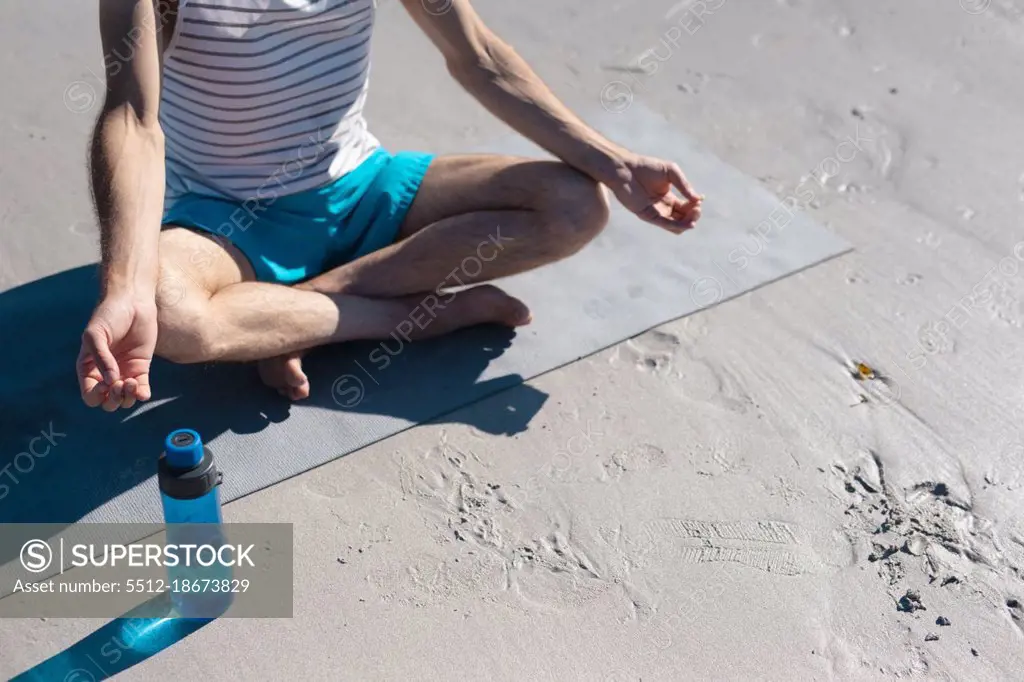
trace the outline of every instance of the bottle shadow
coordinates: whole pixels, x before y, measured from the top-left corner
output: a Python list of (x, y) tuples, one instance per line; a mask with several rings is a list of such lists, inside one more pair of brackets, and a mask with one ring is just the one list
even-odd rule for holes
[[(140, 484), (155, 486), (156, 461), (165, 435), (176, 428), (193, 428), (215, 447), (217, 438), (225, 434), (245, 435), (280, 429), (250, 441), (255, 449), (270, 448), (297, 434), (280, 426), (299, 411), (317, 409), (332, 412), (315, 419), (338, 419), (343, 426), (347, 441), (336, 444), (341, 455), (421, 422), (464, 423), (490, 434), (513, 434), (523, 431), (549, 396), (525, 384), (519, 373), (490, 377), (489, 365), (510, 347), (515, 332), (506, 328), (483, 326), (399, 348), (399, 337), (380, 343), (341, 344), (313, 352), (304, 364), (314, 389), (310, 399), (294, 405), (263, 385), (252, 365), (228, 363), (184, 366), (155, 360), (151, 373), (154, 398), (125, 412), (108, 413), (87, 407), (80, 401), (74, 368), (82, 333), (98, 294), (96, 266), (84, 266), (42, 279), (0, 294), (0, 354), (9, 364), (0, 383), (0, 523), (70, 523), (100, 520), (94, 511)], [(152, 509), (133, 509), (130, 522), (156, 522)], [(15, 558), (18, 548), (0, 548), (0, 566)], [(463, 407), (500, 392), (484, 406)]]
[(11, 682), (37, 682), (58, 680), (95, 682), (108, 679), (167, 649), (215, 620), (211, 618), (187, 618), (173, 617), (168, 593), (163, 593), (104, 625), (64, 650), (13, 678)]

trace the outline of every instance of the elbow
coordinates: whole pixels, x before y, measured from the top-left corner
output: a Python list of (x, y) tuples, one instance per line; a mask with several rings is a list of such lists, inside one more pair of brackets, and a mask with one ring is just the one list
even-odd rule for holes
[(162, 139), (162, 130), (159, 120), (159, 94), (147, 91), (139, 86), (109, 88), (103, 101), (97, 124), (98, 128), (107, 125), (117, 126), (156, 140)]
[(117, 137), (130, 137), (157, 151), (162, 151), (164, 147), (164, 134), (157, 115), (155, 111), (148, 112), (142, 111), (129, 103), (124, 102), (112, 107), (104, 107), (97, 120), (95, 131), (96, 138), (101, 138), (108, 134), (113, 134)]

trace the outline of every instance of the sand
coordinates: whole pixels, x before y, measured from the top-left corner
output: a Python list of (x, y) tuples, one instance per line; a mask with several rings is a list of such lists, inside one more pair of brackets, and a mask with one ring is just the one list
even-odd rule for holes
[[(569, 103), (582, 109), (604, 101), (628, 116), (630, 96), (667, 117), (780, 196), (812, 191), (809, 212), (857, 247), (856, 252), (649, 333), (529, 383), (550, 397), (525, 432), (508, 437), (487, 436), (471, 427), (480, 415), (515, 403), (515, 390), (374, 445), (226, 507), (230, 521), (295, 521), (296, 615), (292, 620), (223, 620), (123, 675), (122, 679), (486, 679), (490, 680), (869, 679), (1016, 679), (1024, 663), (1024, 411), (1022, 345), (1024, 236), (1017, 224), (1024, 199), (1024, 168), (1013, 151), (1024, 143), (1024, 107), (1018, 67), (1024, 54), (1024, 3), (1001, 0), (870, 2), (706, 2), (717, 9), (696, 29), (683, 4), (639, 2), (479, 2), (478, 9)], [(455, 151), (492, 137), (502, 128), (443, 78), (443, 65), (393, 2), (382, 2), (370, 125), (387, 144)], [(93, 38), (58, 46), (27, 43), (28, 32), (5, 24), (9, 62), (45, 60), (63, 81), (4, 106), (4, 138), (49, 132), (79, 146), (48, 150), (79, 159), (87, 126), (60, 107), (59, 90), (100, 62)], [(0, 674), (15, 675), (99, 626), (95, 621), (0, 622)], [(5, 287), (90, 260), (74, 253), (21, 254), (16, 243), (6, 254)], [(1, 172), (39, 197), (47, 180), (8, 168)], [(92, 9), (75, 8), (48, 30), (89, 25)], [(34, 77), (27, 66), (4, 75), (7, 90)], [(31, 221), (25, 199), (5, 220)], [(412, 97), (423, 119), (406, 116)]]

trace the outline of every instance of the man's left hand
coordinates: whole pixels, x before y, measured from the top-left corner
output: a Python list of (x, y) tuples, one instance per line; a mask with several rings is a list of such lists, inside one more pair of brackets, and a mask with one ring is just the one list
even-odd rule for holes
[[(612, 180), (605, 183), (625, 207), (642, 219), (675, 234), (679, 234), (692, 228), (701, 215), (701, 203), (704, 197), (696, 192), (677, 164), (657, 158), (637, 155), (631, 155), (619, 163)], [(677, 195), (673, 188), (679, 191), (683, 196)]]

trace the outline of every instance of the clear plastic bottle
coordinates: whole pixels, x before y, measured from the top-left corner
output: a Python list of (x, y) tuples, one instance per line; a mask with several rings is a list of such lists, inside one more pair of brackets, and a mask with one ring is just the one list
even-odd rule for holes
[[(203, 443), (198, 433), (190, 429), (179, 429), (169, 434), (165, 441), (165, 450), (158, 463), (158, 479), (161, 492), (168, 545), (209, 545), (218, 550), (226, 542), (223, 534), (219, 490), (222, 476), (215, 465), (212, 452)], [(186, 565), (183, 552), (178, 552), (180, 560), (177, 565), (168, 567), (168, 580), (175, 612), (185, 618), (214, 618), (227, 610), (232, 600), (231, 583), (232, 569), (217, 562), (205, 567), (194, 560)]]

